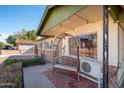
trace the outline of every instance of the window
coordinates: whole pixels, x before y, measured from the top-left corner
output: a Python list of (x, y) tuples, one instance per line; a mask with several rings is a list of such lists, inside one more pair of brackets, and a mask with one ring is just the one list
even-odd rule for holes
[(39, 49), (42, 48), (42, 43), (40, 42), (39, 41), (38, 46)]
[[(97, 58), (97, 34), (95, 33), (96, 34), (93, 34), (81, 35), (76, 38), (79, 38), (79, 45), (80, 43), (79, 50), (79, 55), (83, 57)], [(74, 43), (74, 39), (72, 38), (70, 38), (69, 41), (69, 53), (72, 55), (76, 55), (77, 51), (76, 46), (74, 46), (73, 41)]]
[(97, 34), (90, 34), (88, 35), (83, 35), (79, 36), (80, 44), (80, 56), (87, 57), (96, 58), (97, 56)]
[(44, 42), (44, 48), (47, 49), (52, 49), (53, 40), (52, 40), (48, 42)]
[(49, 42), (44, 42), (44, 47), (45, 49), (49, 49)]

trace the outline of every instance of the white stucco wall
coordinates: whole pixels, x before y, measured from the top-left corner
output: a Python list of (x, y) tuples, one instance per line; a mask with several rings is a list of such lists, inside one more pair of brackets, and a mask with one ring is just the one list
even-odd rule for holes
[[(96, 22), (91, 24), (87, 24), (83, 26), (76, 28), (75, 31), (67, 32), (69, 33), (73, 35), (73, 36), (77, 36), (83, 34), (97, 33), (97, 48), (98, 46), (97, 50), (98, 48), (97, 55), (98, 53), (97, 58), (100, 62), (102, 59), (102, 22), (100, 21), (98, 22)], [(69, 48), (69, 47), (68, 46), (68, 48)]]
[(45, 48), (45, 44), (43, 43), (48, 42), (49, 42), (50, 45), (52, 40), (53, 42), (55, 38), (46, 38), (48, 39), (42, 40), (42, 49), (45, 50), (43, 49), (51, 51), (54, 50), (52, 48), (48, 49)]
[[(97, 33), (97, 48), (98, 46), (97, 51), (97, 60), (101, 62), (102, 62), (103, 56), (102, 57), (103, 53), (103, 22), (101, 21), (99, 21), (94, 23), (88, 24), (87, 24), (83, 26), (77, 28), (76, 27), (74, 31), (70, 31), (66, 32), (69, 33), (73, 35), (73, 36), (77, 36), (82, 34)], [(118, 61), (118, 31), (117, 24), (113, 22), (112, 18), (110, 17), (109, 16), (110, 21), (109, 22), (109, 64), (112, 65), (116, 66)], [(65, 42), (66, 44), (67, 49), (66, 47), (66, 51), (65, 55), (67, 55), (68, 57), (69, 53), (69, 48), (68, 43), (69, 45), (68, 39), (67, 37)]]
[[(94, 22), (96, 23), (91, 23), (75, 28), (76, 29), (72, 31), (68, 31), (65, 33), (69, 33), (73, 35), (73, 36), (77, 36), (83, 34), (97, 33), (97, 60), (101, 62), (103, 61), (103, 23), (101, 19), (100, 21)], [(109, 16), (110, 21), (109, 22), (109, 64), (112, 65), (116, 66), (118, 61), (118, 28), (117, 24), (113, 22), (112, 18)], [(69, 46), (68, 37), (66, 37), (63, 43), (66, 47), (65, 49), (65, 53), (62, 55), (70, 56), (69, 53)], [(54, 40), (54, 38), (52, 39), (47, 39), (44, 41)]]
[(33, 48), (34, 50), (34, 45), (18, 45), (19, 49), (23, 49), (21, 50), (25, 49), (29, 49)]
[(112, 18), (110, 17), (109, 16), (110, 21), (109, 19), (109, 64), (112, 65), (117, 66), (118, 60), (118, 24), (113, 22)]
[[(124, 31), (122, 31), (122, 30), (119, 26), (119, 68), (118, 75), (118, 79), (117, 79), (119, 83), (119, 85), (121, 84), (122, 80), (124, 77), (121, 79), (120, 79), (124, 71)], [(119, 81), (120, 81), (121, 82), (119, 82)]]
[(28, 45), (20, 44), (19, 43), (18, 48), (23, 55), (23, 53), (26, 54), (35, 54), (35, 45)]

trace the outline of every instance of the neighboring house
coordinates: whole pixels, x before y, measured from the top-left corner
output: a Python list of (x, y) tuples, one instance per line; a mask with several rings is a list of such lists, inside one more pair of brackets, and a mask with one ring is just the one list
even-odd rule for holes
[(37, 54), (36, 51), (37, 53), (37, 49), (36, 42), (31, 40), (16, 40), (16, 43), (15, 41), (17, 49), (19, 50), (21, 54), (33, 54), (33, 55)]
[[(87, 61), (92, 60), (90, 59), (96, 60), (96, 64), (101, 64), (102, 66), (103, 72), (103, 87), (108, 87), (108, 74), (105, 72), (108, 71), (107, 67), (111, 66), (117, 69), (117, 80), (115, 81), (120, 87), (123, 82), (124, 76), (124, 24), (124, 10), (123, 6), (108, 6), (110, 7), (105, 9), (104, 6), (98, 5), (91, 5), (87, 6), (83, 5), (80, 6), (76, 5), (75, 6), (71, 5), (72, 6), (66, 5), (62, 5), (60, 6), (49, 6), (47, 7), (40, 24), (39, 25), (37, 35), (42, 37), (45, 38), (41, 40), (42, 44), (42, 48), (41, 46), (43, 52), (40, 54), (44, 54), (50, 61), (53, 61), (54, 53), (56, 52), (56, 54), (61, 56), (58, 57), (65, 57), (65, 55), (67, 59), (71, 58), (75, 58), (77, 55), (74, 44), (74, 38), (67, 36), (63, 33), (67, 33), (78, 39), (79, 43), (79, 55), (80, 63), (84, 58)], [(58, 40), (61, 40), (59, 44), (57, 52), (54, 49), (55, 48), (51, 47), (52, 43), (58, 38)], [(90, 61), (90, 64), (95, 66), (93, 71), (97, 72), (97, 65), (92, 64), (95, 62)], [(109, 34), (105, 33), (107, 30)], [(103, 12), (103, 7), (104, 9), (104, 13)]]

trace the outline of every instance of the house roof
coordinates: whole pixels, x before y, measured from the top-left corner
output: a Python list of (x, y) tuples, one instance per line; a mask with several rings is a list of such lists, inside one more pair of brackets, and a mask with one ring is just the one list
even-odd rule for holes
[[(47, 7), (44, 13), (39, 25), (37, 30), (37, 34), (38, 36), (47, 37), (52, 37), (55, 35), (48, 35), (48, 36), (44, 34), (40, 34), (42, 33), (40, 32), (47, 31), (51, 28), (58, 24), (59, 23), (63, 21), (78, 11), (88, 6), (84, 5), (78, 5), (76, 6), (72, 5), (68, 7), (68, 5), (64, 6), (65, 5), (57, 5), (59, 6), (52, 5), (54, 6), (47, 6)], [(66, 11), (67, 10), (69, 11)]]
[[(62, 9), (58, 8), (62, 6), (56, 6), (52, 5), (54, 6), (47, 6), (47, 7), (42, 18), (41, 19), (40, 23), (37, 30), (37, 35), (44, 37), (50, 37), (55, 35), (50, 34), (52, 35), (46, 36), (48, 34), (43, 34), (46, 30), (47, 33), (48, 31), (59, 23), (63, 21), (64, 19), (65, 21), (64, 16), (67, 20), (67, 15), (69, 15), (69, 13), (66, 14), (67, 11), (64, 11), (65, 12), (61, 11), (62, 10), (66, 9), (67, 10), (68, 10), (68, 13), (70, 9), (72, 13), (72, 9), (74, 13), (74, 9), (75, 9), (77, 8), (67, 9), (66, 8), (64, 5), (64, 9), (61, 8)], [(114, 21), (114, 22), (118, 22), (119, 20), (119, 22), (124, 24), (124, 5), (119, 5), (121, 6), (117, 5), (110, 5), (108, 6), (112, 9), (109, 10), (109, 14), (110, 14)], [(56, 10), (59, 9), (61, 10), (59, 11)], [(62, 15), (62, 12), (63, 12), (64, 15)], [(50, 20), (50, 16), (52, 16), (51, 18)], [(82, 7), (83, 8), (86, 6)], [(42, 35), (41, 33), (42, 32)]]
[(46, 16), (47, 16), (48, 12), (51, 8), (55, 7), (55, 5), (48, 5), (45, 10), (43, 16), (40, 21), (40, 23), (37, 29), (37, 35), (41, 36), (38, 34), (40, 34), (40, 30), (44, 20), (45, 20)]
[(16, 42), (14, 43), (19, 44), (24, 44), (35, 45), (37, 43), (35, 41), (29, 40), (16, 40)]

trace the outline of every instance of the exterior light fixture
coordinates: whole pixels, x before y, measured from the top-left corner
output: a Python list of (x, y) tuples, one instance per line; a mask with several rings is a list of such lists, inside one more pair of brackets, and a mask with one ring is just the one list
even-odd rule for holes
[(119, 20), (115, 21), (118, 23), (119, 23)]
[(108, 10), (111, 10), (110, 6), (109, 8), (108, 6)]

